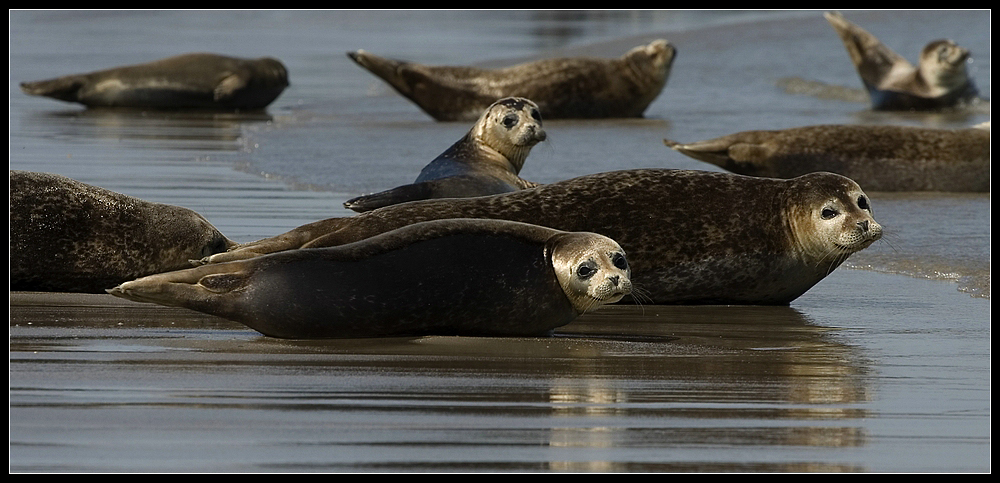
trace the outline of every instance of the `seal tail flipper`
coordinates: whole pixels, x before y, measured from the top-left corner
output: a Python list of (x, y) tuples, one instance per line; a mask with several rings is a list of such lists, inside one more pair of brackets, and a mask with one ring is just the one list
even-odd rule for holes
[(401, 68), (409, 64), (401, 61), (380, 57), (363, 50), (359, 50), (352, 52), (348, 52), (347, 55), (358, 64), (373, 74), (382, 79), (403, 95), (408, 97), (412, 95), (412, 88), (400, 73)]
[(161, 305), (184, 307), (213, 313), (202, 308), (205, 304), (216, 300), (220, 296), (237, 290), (244, 286), (249, 279), (251, 273), (240, 269), (239, 262), (225, 266), (217, 264), (152, 275), (124, 283), (106, 291), (112, 295), (139, 302), (153, 303)]
[(839, 12), (825, 12), (824, 16), (839, 35), (862, 80), (869, 89), (876, 88), (893, 69), (913, 69), (912, 65), (904, 58), (885, 45), (875, 36), (858, 26), (845, 19)]
[(376, 193), (358, 197), (351, 199), (344, 203), (345, 208), (358, 212), (365, 212), (386, 206), (413, 201), (434, 198), (434, 190), (431, 182), (422, 182), (403, 186)]
[(669, 147), (689, 157), (724, 168), (731, 165), (733, 161), (730, 157), (729, 150), (731, 143), (725, 138), (719, 138), (711, 140), (703, 141), (688, 144), (684, 144), (664, 138), (664, 144)]
[(29, 95), (48, 97), (69, 102), (77, 102), (79, 98), (79, 90), (86, 84), (86, 77), (79, 75), (71, 75), (48, 80), (29, 82), (22, 82), (20, 86), (23, 92)]

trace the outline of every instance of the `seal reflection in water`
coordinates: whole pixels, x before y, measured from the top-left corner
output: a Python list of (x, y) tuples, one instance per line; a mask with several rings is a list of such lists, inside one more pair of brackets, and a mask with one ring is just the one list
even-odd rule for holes
[(854, 181), (833, 173), (815, 173), (789, 180), (750, 177), (724, 173), (658, 169), (640, 169), (596, 174), (511, 193), (476, 198), (427, 200), (395, 205), (351, 217), (320, 220), (274, 237), (246, 244), (202, 261), (210, 263), (247, 258), (283, 250), (347, 244), (416, 222), (447, 218), (497, 218), (535, 224), (563, 230), (600, 233), (617, 241), (628, 252), (633, 284), (655, 304), (788, 304), (818, 282), (854, 253), (880, 239), (883, 229), (873, 218), (869, 198)]
[(438, 121), (474, 121), (492, 102), (505, 97), (525, 97), (536, 102), (546, 119), (640, 117), (665, 87), (676, 52), (675, 47), (660, 38), (646, 45), (636, 47), (617, 59), (604, 59), (581, 57), (546, 59), (498, 69), (490, 69), (460, 66), (430, 66), (379, 57), (363, 50), (346, 54), (361, 66), (382, 79)]
[(542, 126), (538, 106), (530, 100), (522, 98), (505, 98), (496, 102), (489, 107), (465, 136), (423, 168), (413, 184), (402, 186), (389, 190), (348, 200), (344, 205), (347, 209), (362, 212), (389, 205), (421, 199), (481, 196), (508, 192), (534, 187), (538, 184), (522, 179), (518, 175), (532, 147), (547, 138)]
[(15, 291), (35, 291), (100, 293), (123, 282), (151, 274), (190, 267), (190, 260), (225, 251), (234, 244), (200, 215), (186, 208), (147, 201), (86, 184), (58, 175), (11, 170), (10, 178), (10, 290)]
[(168, 58), (148, 63), (121, 67), (21, 84), (22, 91), (30, 95), (48, 97), (63, 101), (79, 103), (89, 107), (112, 107), (166, 109), (195, 108), (230, 109), (263, 109), (278, 97), (289, 84), (287, 70), (281, 62), (272, 58), (244, 59), (205, 53), (191, 53)]
[(533, 225), (497, 220), (455, 220), (421, 222), (350, 244), (322, 249), (288, 251), (241, 261), (210, 265), (142, 278), (109, 290), (113, 295), (138, 301), (188, 308), (238, 321), (268, 336), (284, 338), (330, 338), (429, 335), (520, 336), (543, 335), (575, 319), (579, 314), (617, 301), (631, 291), (630, 273), (623, 249), (611, 239), (591, 233), (569, 233)]
[(713, 139), (684, 144), (664, 139), (666, 145), (692, 158), (718, 166), (732, 172), (752, 176), (790, 178), (817, 171), (829, 171), (849, 177), (871, 191), (990, 192), (990, 128), (940, 129), (900, 126), (820, 125), (772, 131), (745, 131)]
[(848, 21), (838, 12), (827, 12), (825, 17), (841, 38), (870, 96), (873, 110), (930, 110), (951, 107), (974, 100), (979, 92), (968, 75), (965, 64), (969, 56), (969, 51), (950, 40), (935, 40), (926, 45), (922, 51), (917, 68), (867, 31)]

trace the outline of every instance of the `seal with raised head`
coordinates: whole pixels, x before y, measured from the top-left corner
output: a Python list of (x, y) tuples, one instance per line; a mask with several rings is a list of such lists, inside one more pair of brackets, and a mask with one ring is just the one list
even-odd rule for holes
[(27, 291), (100, 293), (123, 282), (154, 273), (176, 270), (191, 266), (190, 260), (222, 252), (235, 245), (202, 216), (186, 208), (143, 200), (83, 183), (59, 175), (11, 170), (10, 176), (10, 291)]
[(661, 304), (753, 304), (786, 305), (817, 283), (855, 252), (865, 248), (881, 237), (882, 227), (874, 220), (869, 199), (855, 181), (832, 173), (814, 173), (787, 180), (702, 171), (643, 169), (595, 174), (506, 194), (472, 198), (428, 200), (395, 205), (350, 217), (321, 220), (271, 238), (245, 244), (202, 261), (208, 263), (242, 259), (283, 250), (348, 244), (416, 222), (447, 218), (485, 218), (513, 220), (565, 230), (599, 233), (617, 241), (628, 253), (637, 300)]
[(849, 177), (870, 191), (913, 191), (990, 192), (990, 133), (988, 129), (970, 128), (952, 130), (904, 126), (818, 125), (779, 130), (745, 131), (713, 139), (684, 144), (664, 139), (666, 145), (692, 158), (713, 164), (734, 173), (759, 177), (792, 178), (816, 171), (829, 171)]
[(505, 97), (524, 97), (535, 101), (546, 119), (598, 118), (621, 118), (640, 117), (665, 87), (676, 52), (674, 46), (660, 38), (649, 44), (635, 47), (618, 59), (579, 57), (545, 59), (497, 69), (457, 66), (430, 66), (380, 57), (362, 50), (348, 52), (348, 56), (364, 68), (379, 77), (438, 121), (474, 121), (492, 102)]
[(278, 97), (289, 84), (287, 70), (281, 62), (273, 58), (242, 59), (207, 53), (190, 53), (142, 64), (126, 66), (46, 80), (21, 83), (21, 90), (27, 94), (82, 104), (89, 107), (109, 107), (165, 109), (203, 108), (214, 109), (263, 109)]
[(541, 336), (604, 304), (616, 302), (631, 291), (630, 273), (623, 249), (611, 239), (591, 233), (569, 233), (533, 225), (499, 220), (448, 219), (418, 223), (343, 246), (308, 250), (293, 250), (240, 261), (209, 265), (142, 278), (109, 290), (111, 294), (137, 301), (184, 307), (238, 321), (266, 335), (283, 338), (342, 338), (433, 335), (509, 336)]
[(422, 169), (414, 183), (389, 190), (348, 200), (343, 206), (360, 213), (384, 206), (422, 199), (481, 196), (509, 192), (534, 187), (537, 183), (521, 179), (518, 175), (532, 147), (547, 138), (542, 126), (538, 105), (529, 100), (522, 98), (504, 98), (491, 105), (466, 135)]
[(974, 100), (979, 92), (968, 75), (965, 63), (971, 53), (950, 40), (935, 40), (927, 44), (921, 52), (917, 68), (867, 31), (848, 21), (838, 12), (826, 12), (825, 17), (840, 37), (868, 92), (874, 110), (931, 110), (952, 107)]

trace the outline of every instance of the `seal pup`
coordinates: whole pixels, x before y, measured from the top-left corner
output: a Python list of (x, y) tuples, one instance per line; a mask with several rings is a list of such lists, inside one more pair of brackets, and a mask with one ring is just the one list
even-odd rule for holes
[(150, 202), (76, 181), (60, 175), (10, 170), (10, 291), (29, 291), (103, 293), (108, 288), (145, 275), (190, 267), (190, 260), (222, 252), (235, 245), (199, 214), (182, 207)]
[(347, 53), (350, 58), (375, 75), (379, 77), (438, 121), (473, 121), (495, 100), (506, 97), (525, 97), (536, 102), (546, 119), (599, 118), (619, 118), (640, 117), (665, 87), (676, 52), (675, 47), (665, 40), (659, 39), (647, 45), (635, 47), (618, 59), (605, 59), (581, 57), (547, 59), (496, 69), (456, 66), (430, 66), (379, 57), (363, 50)]
[(673, 149), (695, 159), (713, 164), (734, 173), (758, 177), (792, 178), (816, 171), (829, 171), (849, 177), (870, 191), (911, 191), (990, 192), (990, 133), (988, 129), (970, 128), (952, 130), (903, 126), (817, 125), (780, 130), (745, 131), (713, 139), (684, 144), (666, 139), (664, 143)]
[(623, 249), (611, 239), (591, 233), (570, 233), (527, 224), (498, 220), (449, 219), (418, 223), (343, 246), (306, 250), (292, 250), (255, 258), (154, 275), (119, 285), (108, 293), (131, 300), (184, 307), (238, 321), (263, 334), (281, 338), (341, 338), (432, 335), (509, 336), (541, 336), (604, 304), (616, 302), (631, 291), (630, 273)]
[(970, 53), (950, 40), (935, 40), (927, 44), (920, 54), (919, 67), (915, 67), (868, 32), (848, 21), (838, 12), (826, 12), (824, 16), (841, 38), (870, 96), (873, 110), (931, 110), (952, 107), (974, 100), (979, 92), (967, 74), (966, 63)]
[(595, 174), (510, 193), (474, 198), (427, 200), (390, 206), (346, 218), (332, 218), (304, 225), (278, 236), (238, 246), (231, 251), (206, 258), (202, 263), (236, 260), (284, 250), (342, 245), (421, 221), (450, 218), (486, 218), (511, 220), (564, 230), (599, 233), (617, 241), (628, 253), (633, 285), (656, 304), (746, 304), (787, 305), (835, 269), (853, 253), (865, 248), (881, 237), (882, 227), (874, 220), (869, 198), (853, 180), (833, 173), (813, 173), (789, 180), (762, 178), (715, 172), (659, 169), (640, 169)]
[(108, 107), (170, 109), (193, 108), (228, 109), (263, 109), (276, 99), (289, 84), (287, 70), (281, 62), (273, 58), (243, 59), (207, 53), (190, 53), (142, 64), (121, 67), (39, 81), (21, 83), (21, 90), (29, 95), (49, 97), (63, 101), (79, 103), (89, 107)]
[(344, 203), (346, 208), (359, 212), (367, 211), (384, 206), (421, 199), (481, 196), (508, 192), (534, 187), (537, 183), (522, 179), (518, 175), (532, 147), (546, 138), (538, 107), (535, 103), (527, 99), (514, 97), (498, 100), (487, 109), (466, 135), (422, 169), (414, 183), (378, 193), (354, 198)]

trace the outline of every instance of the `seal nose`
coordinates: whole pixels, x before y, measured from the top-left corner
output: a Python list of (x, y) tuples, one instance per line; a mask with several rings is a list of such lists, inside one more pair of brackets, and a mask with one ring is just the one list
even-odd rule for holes
[(869, 222), (868, 220), (865, 220), (858, 222), (857, 225), (861, 230), (862, 232), (866, 232), (866, 234), (869, 230)]

